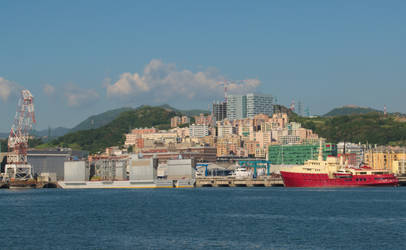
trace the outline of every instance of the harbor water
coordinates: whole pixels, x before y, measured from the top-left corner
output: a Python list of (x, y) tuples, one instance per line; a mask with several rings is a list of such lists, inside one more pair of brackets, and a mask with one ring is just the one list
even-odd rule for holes
[(406, 188), (394, 188), (320, 189), (270, 188), (208, 188), (186, 189), (144, 189), (80, 190), (42, 189), (34, 190), (0, 190), (1, 249), (263, 249), (406, 249), (406, 215)]

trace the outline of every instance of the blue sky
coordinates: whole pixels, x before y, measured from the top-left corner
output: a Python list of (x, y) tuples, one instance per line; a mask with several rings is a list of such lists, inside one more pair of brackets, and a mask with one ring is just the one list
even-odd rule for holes
[(405, 85), (406, 1), (368, 1), (0, 1), (0, 131), (8, 131), (15, 113), (18, 88), (28, 88), (34, 94), (38, 124), (37, 129), (60, 126), (71, 127), (91, 115), (117, 107), (168, 103), (178, 108), (206, 108), (211, 101), (222, 99), (223, 93), (219, 81), (226, 79), (237, 82), (228, 88), (233, 92), (261, 92), (276, 95), (281, 104), (289, 105), (292, 100), (300, 101), (310, 108), (311, 114), (322, 114), (337, 106), (352, 104), (382, 109), (385, 104), (391, 112), (406, 112)]

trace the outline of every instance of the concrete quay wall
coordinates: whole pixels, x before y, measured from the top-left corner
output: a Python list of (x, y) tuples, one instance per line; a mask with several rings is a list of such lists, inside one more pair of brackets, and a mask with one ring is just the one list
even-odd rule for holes
[(251, 178), (245, 178), (243, 179), (231, 177), (203, 177), (201, 178), (197, 178), (195, 184), (196, 187), (264, 187), (283, 186), (282, 178), (278, 177), (267, 177), (255, 179)]

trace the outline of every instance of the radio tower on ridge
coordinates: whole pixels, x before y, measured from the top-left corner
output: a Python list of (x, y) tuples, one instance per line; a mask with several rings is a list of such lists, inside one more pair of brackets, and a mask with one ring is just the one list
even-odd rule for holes
[(293, 112), (295, 112), (295, 102), (293, 99), (290, 105), (290, 110)]

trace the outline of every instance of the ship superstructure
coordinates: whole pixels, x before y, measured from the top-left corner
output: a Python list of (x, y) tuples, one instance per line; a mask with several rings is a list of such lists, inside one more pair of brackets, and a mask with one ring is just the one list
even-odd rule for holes
[(343, 158), (329, 157), (325, 160), (323, 160), (321, 147), (320, 145), (319, 155), (317, 160), (307, 160), (304, 165), (299, 165), (291, 167), (289, 170), (281, 171), (282, 178), (286, 187), (347, 187), (370, 186), (398, 186), (398, 179), (386, 170), (375, 170), (365, 166), (358, 168), (350, 168), (347, 164), (343, 162)]

